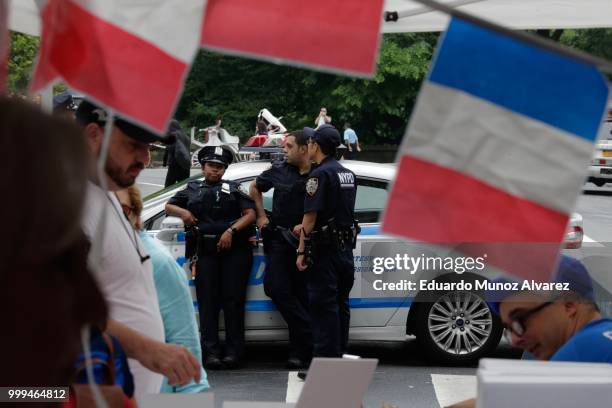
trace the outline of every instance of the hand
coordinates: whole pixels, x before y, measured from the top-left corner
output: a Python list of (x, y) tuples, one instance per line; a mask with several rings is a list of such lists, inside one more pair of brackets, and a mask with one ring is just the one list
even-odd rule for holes
[(303, 228), (302, 224), (297, 224), (299, 225), (294, 226), (292, 232), (295, 237), (299, 238), (302, 230)]
[(357, 152), (361, 152), (361, 149), (358, 145), (357, 148)]
[(167, 377), (171, 386), (184, 385), (188, 384), (193, 379), (197, 384), (200, 380), (201, 366), (197, 359), (184, 347), (173, 344), (168, 344), (155, 341), (151, 341), (150, 345), (141, 352), (142, 356), (137, 359), (142, 365), (151, 370)]
[(229, 249), (231, 248), (232, 242), (232, 233), (227, 230), (221, 235), (221, 236), (217, 245), (218, 252), (219, 251)]
[(269, 224), (269, 220), (267, 216), (263, 215), (265, 216), (258, 217), (256, 223), (257, 227), (261, 230), (266, 226)]
[(299, 255), (296, 260), (296, 267), (297, 267), (299, 271), (305, 271), (307, 268), (308, 267), (305, 262), (305, 256), (303, 255)]
[(196, 224), (197, 224), (197, 220), (195, 216), (189, 211), (188, 210), (184, 210), (184, 212), (181, 217), (185, 226), (190, 227)]
[(351, 149), (350, 145), (349, 143), (348, 151), (351, 152), (352, 152), (352, 147)]

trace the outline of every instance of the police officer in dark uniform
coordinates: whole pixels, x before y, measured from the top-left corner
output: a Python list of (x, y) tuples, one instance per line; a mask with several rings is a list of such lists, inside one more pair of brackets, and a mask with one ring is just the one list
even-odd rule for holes
[[(296, 253), (304, 210), (305, 183), (311, 166), (308, 154), (308, 139), (302, 131), (296, 131), (287, 137), (284, 148), (285, 160), (276, 162), (267, 170), (262, 173), (251, 186), (250, 192), (255, 201), (257, 216), (257, 224), (262, 234), (269, 263), (269, 267), (264, 278), (264, 288), (266, 295), (270, 297), (285, 320), (289, 329), (290, 355), (286, 367), (295, 369), (304, 367), (312, 356), (312, 339), (305, 274), (296, 269)], [(271, 222), (264, 211), (262, 193), (274, 188)]]
[(352, 251), (355, 246), (358, 227), (354, 217), (354, 209), (356, 194), (356, 181), (354, 173), (342, 166), (335, 158), (336, 149), (341, 143), (340, 134), (332, 125), (326, 124), (315, 129), (305, 128), (304, 132), (310, 137), (308, 149), (310, 159), (318, 165), (311, 170), (306, 186), (302, 230), (296, 266), (306, 274), (314, 342), (314, 356), (327, 357), (339, 357), (346, 351), (350, 319), (349, 294), (354, 282), (354, 264)]
[[(238, 183), (223, 180), (222, 176), (232, 160), (232, 153), (219, 146), (206, 146), (197, 154), (205, 177), (204, 181), (193, 181), (188, 183), (187, 187), (171, 198), (166, 206), (166, 213), (181, 218), (197, 239), (197, 257), (195, 282), (206, 367), (212, 369), (237, 367), (244, 352), (244, 315), (247, 284), (252, 265), (252, 248), (249, 239), (254, 233), (252, 225), (255, 220), (254, 203), (248, 195), (241, 191)], [(224, 312), (226, 340), (224, 358), (218, 334), (219, 316), (221, 308)]]

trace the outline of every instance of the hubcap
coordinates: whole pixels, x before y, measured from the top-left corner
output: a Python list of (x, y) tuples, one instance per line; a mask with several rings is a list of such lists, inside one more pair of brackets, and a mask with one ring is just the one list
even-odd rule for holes
[(428, 324), (429, 334), (439, 348), (450, 354), (459, 355), (473, 353), (483, 346), (491, 334), (493, 322), (491, 313), (486, 303), (478, 296), (470, 292), (453, 292), (444, 295), (436, 301), (430, 310), (428, 318)]

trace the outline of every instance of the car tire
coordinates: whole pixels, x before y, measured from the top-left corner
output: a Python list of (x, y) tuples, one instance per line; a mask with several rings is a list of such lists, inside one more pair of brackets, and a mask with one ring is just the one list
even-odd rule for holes
[(418, 342), (429, 361), (445, 365), (471, 365), (475, 363), (482, 357), (495, 350), (500, 341), (503, 329), (500, 319), (489, 307), (484, 300), (483, 292), (467, 291), (438, 291), (427, 293), (427, 301), (413, 305), (417, 308), (415, 316), (415, 332)]
[(593, 184), (594, 184), (599, 187), (603, 187), (606, 183), (606, 180), (604, 179), (594, 179), (592, 180)]

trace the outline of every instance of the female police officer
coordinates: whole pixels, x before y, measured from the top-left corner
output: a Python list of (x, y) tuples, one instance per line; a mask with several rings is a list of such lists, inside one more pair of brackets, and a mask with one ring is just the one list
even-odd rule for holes
[[(230, 368), (237, 367), (244, 351), (244, 312), (247, 282), (252, 265), (252, 249), (249, 242), (255, 217), (254, 204), (250, 197), (241, 191), (238, 184), (234, 182), (222, 180), (225, 170), (232, 160), (232, 153), (217, 146), (206, 146), (200, 150), (198, 156), (205, 177), (204, 181), (193, 181), (188, 183), (187, 187), (171, 198), (165, 208), (167, 214), (180, 217), (184, 222), (186, 227), (196, 227), (198, 238), (196, 273), (195, 282), (206, 367), (210, 369)], [(219, 312), (222, 307), (224, 314), (226, 338), (225, 357), (221, 360), (222, 352), (218, 334)]]

